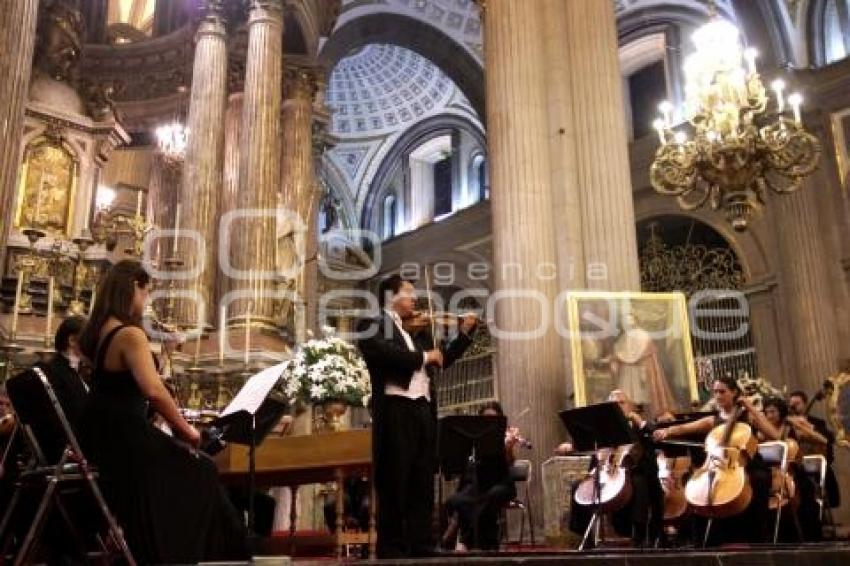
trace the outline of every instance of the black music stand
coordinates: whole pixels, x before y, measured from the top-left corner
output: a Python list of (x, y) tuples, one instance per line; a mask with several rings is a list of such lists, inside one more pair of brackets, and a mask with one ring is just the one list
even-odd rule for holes
[[(589, 406), (560, 411), (559, 416), (570, 434), (575, 449), (580, 452), (593, 451), (594, 456), (600, 448), (612, 448), (636, 442), (637, 438), (619, 406), (616, 402), (608, 402)], [(601, 479), (600, 474), (601, 462), (597, 461), (593, 476), (594, 484), (593, 513), (578, 550), (583, 550), (591, 533), (600, 520)], [(593, 541), (598, 545), (598, 528)]]
[(473, 494), (476, 499), (473, 528), (475, 545), (479, 544), (478, 519), (481, 509), (477, 466), (484, 458), (505, 457), (505, 437), (507, 425), (507, 418), (503, 416), (452, 415), (441, 418), (438, 424), (438, 455), (441, 474), (447, 479), (466, 473), (472, 483)]
[(248, 497), (248, 533), (254, 535), (254, 497), (256, 474), (255, 455), (256, 447), (260, 445), (288, 409), (289, 404), (280, 394), (272, 393), (272, 389), (282, 374), (284, 364), (280, 364), (261, 371), (248, 379), (243, 387), (212, 425), (221, 430), (220, 438), (228, 442), (249, 446)]

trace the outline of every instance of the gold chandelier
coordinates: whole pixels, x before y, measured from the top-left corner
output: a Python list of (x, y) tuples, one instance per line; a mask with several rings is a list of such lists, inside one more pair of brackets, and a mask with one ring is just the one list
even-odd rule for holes
[(650, 170), (650, 182), (658, 193), (676, 197), (683, 210), (694, 210), (708, 203), (714, 209), (723, 209), (727, 220), (738, 231), (745, 230), (754, 211), (765, 203), (764, 196), (767, 188), (781, 195), (799, 190), (804, 178), (816, 169), (821, 151), (820, 142), (802, 128), (800, 112), (802, 97), (798, 92), (784, 98), (785, 83), (779, 78), (771, 84), (774, 94), (770, 110), (766, 90), (756, 69), (756, 51), (742, 48), (737, 27), (718, 17), (712, 5), (712, 19), (693, 34), (696, 52), (687, 58), (684, 66), (686, 81), (683, 114), (691, 126), (674, 127), (672, 116), (674, 108), (669, 101), (662, 102), (658, 107), (662, 116), (653, 123), (661, 141)]

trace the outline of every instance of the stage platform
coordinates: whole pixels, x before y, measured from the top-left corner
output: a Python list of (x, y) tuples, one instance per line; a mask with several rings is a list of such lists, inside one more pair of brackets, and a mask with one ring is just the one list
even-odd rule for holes
[[(850, 564), (850, 544), (841, 542), (798, 545), (741, 546), (699, 550), (684, 549), (628, 550), (563, 551), (541, 548), (530, 548), (526, 550), (491, 553), (446, 554), (426, 559), (386, 560), (366, 560), (342, 559), (346, 563), (377, 566), (419, 564), (448, 565), (509, 565), (514, 564), (537, 565), (600, 566), (814, 566), (845, 566)], [(338, 561), (329, 558), (321, 559), (302, 558), (293, 560), (299, 566), (325, 566)]]

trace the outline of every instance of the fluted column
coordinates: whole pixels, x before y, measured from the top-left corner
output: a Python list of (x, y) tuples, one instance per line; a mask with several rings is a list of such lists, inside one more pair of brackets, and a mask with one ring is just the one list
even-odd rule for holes
[(17, 0), (4, 6), (0, 13), (0, 93), (0, 206), (4, 212), (0, 217), (0, 261), (5, 253), (7, 236), (12, 217), (21, 146), (25, 108), (33, 61), (33, 54), (36, 35), (38, 0)]
[[(308, 285), (314, 278), (310, 277), (311, 267), (315, 262), (303, 263), (310, 257), (307, 250), (317, 247), (310, 240), (316, 240), (315, 225), (312, 221), (316, 182), (314, 171), (312, 139), (312, 106), (316, 83), (313, 70), (297, 67), (287, 67), (284, 71), (284, 99), (282, 111), (282, 206), (290, 214), (297, 215), (298, 223), (294, 223), (289, 219), (283, 223), (281, 237), (284, 241), (277, 247), (280, 258), (279, 267), (290, 280), (287, 285), (299, 295), (299, 310), (305, 307), (309, 292)], [(300, 341), (304, 339), (307, 322), (296, 317), (296, 338)]]
[[(543, 0), (541, 4), (545, 20), (545, 30), (547, 98), (549, 119), (547, 134), (549, 142), (553, 213), (558, 228), (555, 232), (556, 253), (558, 261), (560, 289), (584, 289), (586, 283), (582, 227), (580, 187), (576, 159), (576, 129), (572, 115), (573, 107), (569, 60), (564, 54), (567, 31), (566, 2), (562, 0)], [(568, 357), (569, 348), (565, 348)]]
[[(491, 180), (491, 195), (494, 256), (493, 283), (500, 299), (495, 304), (495, 326), (490, 329), (497, 341), (499, 392), (509, 420), (528, 409), (521, 426), (535, 441), (534, 461), (535, 469), (564, 435), (555, 415), (564, 407), (566, 394), (563, 366), (559, 358), (559, 342), (551, 318), (557, 292), (549, 151), (544, 38), (544, 16), (535, 2), (518, 2), (514, 0), (488, 0), (485, 17), (486, 107), (488, 151)], [(542, 525), (540, 483), (534, 494), (535, 524)], [(518, 336), (542, 328), (539, 335)]]
[[(222, 216), (236, 209), (237, 205), (237, 197), (239, 190), (240, 144), (240, 136), (242, 117), (244, 95), (240, 92), (231, 94), (228, 98), (227, 107), (225, 115), (225, 129), (223, 187), (219, 209)], [(231, 281), (224, 272), (219, 271), (217, 285), (217, 303), (230, 289)]]
[(196, 253), (196, 244), (187, 238), (181, 238), (179, 248), (187, 270), (198, 270), (198, 275), (187, 282), (187, 288), (194, 293), (195, 300), (182, 301), (178, 320), (184, 323), (195, 324), (198, 319), (198, 301), (206, 306), (204, 324), (213, 322), (217, 314), (213, 304), (217, 271), (217, 232), (223, 171), (224, 127), (227, 90), (227, 34), (222, 14), (223, 0), (206, 0), (206, 12), (197, 32), (188, 123), (189, 135), (180, 200), (186, 229), (194, 232), (205, 242), (205, 254)]
[[(277, 204), (277, 193), (280, 181), (280, 111), (281, 107), (283, 18), (281, 0), (251, 0), (248, 24), (248, 47), (240, 143), (240, 189), (237, 196), (237, 208), (244, 212), (253, 211), (273, 214)], [(274, 302), (270, 296), (274, 289), (275, 253), (275, 216), (243, 218), (232, 227), (233, 236), (230, 252), (230, 262), (234, 269), (252, 272), (247, 278), (231, 280), (231, 288), (250, 291), (253, 298), (252, 320), (269, 325), (274, 325)], [(243, 317), (248, 310), (251, 299), (241, 299), (233, 302), (229, 317)]]
[(826, 377), (836, 373), (840, 348), (835, 305), (831, 288), (829, 262), (837, 260), (828, 256), (819, 229), (818, 216), (814, 199), (819, 197), (815, 186), (807, 186), (797, 193), (771, 198), (768, 214), (773, 214), (774, 235), (779, 253), (778, 271), (781, 295), (788, 318), (785, 325), (792, 338), (793, 357), (790, 374), (790, 386), (808, 391), (817, 390)]
[(616, 22), (613, 2), (594, 0), (570, 0), (565, 2), (567, 29), (564, 35), (571, 76), (572, 134), (574, 138), (580, 195), (584, 257), (588, 268), (587, 287), (593, 289), (620, 290), (640, 290), (640, 284), (633, 199), (624, 112), (622, 79), (619, 67)]

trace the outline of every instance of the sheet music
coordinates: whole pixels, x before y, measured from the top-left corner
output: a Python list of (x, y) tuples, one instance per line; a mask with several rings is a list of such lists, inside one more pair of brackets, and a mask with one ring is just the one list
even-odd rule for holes
[(242, 388), (225, 409), (221, 413), (220, 418), (239, 411), (245, 411), (251, 414), (255, 414), (266, 398), (271, 390), (283, 373), (286, 362), (267, 368), (250, 377)]

